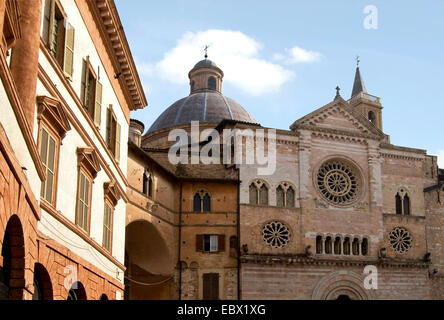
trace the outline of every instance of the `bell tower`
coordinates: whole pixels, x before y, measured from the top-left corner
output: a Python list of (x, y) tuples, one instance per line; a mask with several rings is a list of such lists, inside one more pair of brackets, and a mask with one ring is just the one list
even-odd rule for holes
[(366, 118), (381, 131), (383, 130), (382, 121), (382, 110), (383, 108), (380, 101), (381, 99), (376, 96), (368, 94), (366, 89), (360, 72), (359, 65), (359, 57), (357, 57), (357, 64), (354, 82), (351, 98), (349, 102), (352, 107), (357, 109)]

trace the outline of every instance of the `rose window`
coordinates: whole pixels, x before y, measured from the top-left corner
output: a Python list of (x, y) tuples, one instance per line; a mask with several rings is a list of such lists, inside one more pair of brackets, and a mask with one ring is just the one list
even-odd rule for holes
[(389, 234), (389, 241), (391, 246), (396, 252), (400, 253), (404, 253), (408, 251), (411, 247), (412, 245), (412, 238), (410, 234), (407, 230), (403, 228), (397, 227)]
[(269, 245), (274, 248), (282, 248), (287, 245), (290, 240), (290, 231), (286, 225), (278, 221), (273, 221), (266, 224), (263, 228), (262, 233), (264, 241)]
[(358, 171), (354, 166), (344, 161), (334, 159), (326, 162), (319, 168), (317, 175), (317, 185), (324, 199), (333, 204), (338, 205), (346, 205), (355, 201), (359, 195), (360, 184), (361, 184)]

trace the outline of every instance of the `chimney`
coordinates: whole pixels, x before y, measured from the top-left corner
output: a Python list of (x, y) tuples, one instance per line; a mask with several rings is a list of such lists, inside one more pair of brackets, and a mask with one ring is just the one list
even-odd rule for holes
[(141, 143), (142, 135), (145, 129), (144, 125), (141, 121), (133, 119), (130, 119), (129, 134), (129, 140), (139, 147), (141, 147)]

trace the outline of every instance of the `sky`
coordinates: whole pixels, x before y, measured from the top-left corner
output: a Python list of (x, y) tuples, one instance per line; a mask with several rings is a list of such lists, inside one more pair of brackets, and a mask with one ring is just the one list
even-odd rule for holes
[(264, 127), (287, 129), (294, 121), (332, 101), (336, 93), (336, 85), (341, 88), (341, 95), (346, 101), (350, 98), (356, 66), (356, 55), (360, 57), (360, 70), (368, 93), (380, 97), (383, 108), (383, 131), (391, 137), (391, 144), (428, 150), (428, 154), (439, 155), (439, 166), (444, 169), (444, 0), (405, 1), (355, 1), (345, 0), (329, 1), (251, 0), (223, 1), (201, 0), (115, 0), (116, 5), (148, 100), (148, 107), (131, 113), (131, 117), (143, 121), (147, 130), (163, 111), (173, 103), (189, 94), (188, 72), (196, 63), (204, 58), (204, 47), (209, 44), (208, 55), (225, 73), (222, 92), (242, 105)]

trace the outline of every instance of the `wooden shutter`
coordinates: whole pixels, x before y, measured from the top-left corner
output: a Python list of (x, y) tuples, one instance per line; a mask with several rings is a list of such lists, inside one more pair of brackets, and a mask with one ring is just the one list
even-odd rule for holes
[(100, 127), (101, 122), (101, 118), (102, 98), (102, 84), (98, 81), (96, 81), (95, 99), (94, 118), (94, 122), (97, 127)]
[(219, 274), (217, 273), (207, 273), (203, 274), (203, 299), (206, 300), (218, 300), (219, 298)]
[(218, 235), (218, 252), (224, 252), (225, 250), (225, 235)]
[(120, 149), (121, 131), (121, 127), (119, 123), (116, 123), (116, 130), (115, 153), (115, 157), (116, 161), (120, 161)]
[(83, 68), (81, 84), (81, 101), (84, 106), (88, 109), (88, 100), (89, 72), (89, 56), (87, 56), (86, 59), (83, 59)]
[(203, 299), (206, 300), (211, 299), (211, 274), (205, 273), (207, 274), (203, 274)]
[(111, 104), (107, 110), (106, 119), (106, 142), (108, 149), (111, 149), (111, 140), (112, 142), (111, 135), (111, 123), (112, 117), (111, 110), (112, 106)]
[(74, 41), (75, 31), (73, 27), (67, 22), (66, 21), (65, 34), (64, 56), (63, 63), (63, 70), (65, 74), (66, 75), (71, 79), (73, 74), (73, 70), (74, 50)]
[(51, 51), (54, 52), (54, 36), (55, 38), (54, 29), (57, 22), (55, 18), (55, 0), (50, 0), (49, 7), (50, 5), (49, 12), (49, 17), (48, 36), (48, 45)]
[(196, 235), (196, 251), (198, 252), (202, 252), (203, 250), (203, 237), (205, 236), (201, 235)]
[(42, 37), (44, 41), (44, 42), (48, 46), (50, 38), (49, 40), (50, 21), (52, 0), (45, 0), (44, 3), (43, 21), (42, 32)]

